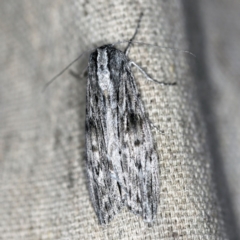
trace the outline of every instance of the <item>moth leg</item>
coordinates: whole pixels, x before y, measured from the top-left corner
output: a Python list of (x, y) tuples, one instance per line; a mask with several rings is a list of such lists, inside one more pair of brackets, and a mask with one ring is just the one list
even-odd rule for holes
[(178, 84), (175, 82), (170, 83), (166, 82), (163, 82), (156, 80), (152, 78), (138, 65), (134, 62), (132, 61), (130, 61), (130, 65), (132, 65), (138, 68), (147, 79), (147, 80), (155, 82), (159, 84), (164, 85), (172, 86)]
[(78, 80), (83, 78), (87, 75), (88, 69), (88, 67), (86, 67), (82, 72), (81, 74), (77, 73), (74, 71), (70, 69), (69, 72), (70, 74)]
[(151, 120), (148, 120), (151, 128), (154, 129), (156, 129), (158, 133), (163, 134), (161, 135), (165, 135), (165, 134), (164, 130), (162, 130), (157, 126), (153, 124)]
[(80, 79), (80, 74), (70, 69), (69, 72), (70, 76), (71, 75), (78, 80)]
[(88, 66), (86, 66), (82, 72), (80, 76), (82, 77), (82, 78), (87, 76), (88, 72)]

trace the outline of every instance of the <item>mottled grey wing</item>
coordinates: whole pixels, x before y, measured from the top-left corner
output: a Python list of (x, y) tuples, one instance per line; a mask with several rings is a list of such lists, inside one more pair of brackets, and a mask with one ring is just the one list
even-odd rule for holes
[(90, 57), (89, 64), (86, 107), (86, 145), (87, 165), (87, 169), (89, 180), (89, 187), (92, 203), (99, 220), (100, 224), (106, 224), (117, 214), (123, 205), (120, 182), (121, 177), (120, 154), (120, 146), (118, 142), (118, 137), (117, 114), (115, 114), (117, 110), (117, 98), (113, 96), (113, 99), (108, 99), (107, 93), (103, 93), (99, 88), (97, 74), (96, 76), (97, 61), (96, 57), (98, 53), (93, 53)]
[(151, 223), (156, 215), (159, 198), (159, 188), (158, 159), (153, 140), (149, 121), (147, 117), (131, 71), (129, 62), (124, 53), (110, 46), (102, 46), (92, 53), (90, 57), (89, 64), (87, 93), (86, 122), (86, 139), (87, 161), (87, 168), (89, 179), (89, 185), (92, 202), (100, 223), (108, 223), (120, 210), (123, 205), (126, 205), (133, 213), (141, 215), (145, 221)]
[(137, 89), (134, 77), (132, 74), (129, 64), (125, 64), (126, 69), (122, 73), (119, 89), (119, 108), (120, 136), (122, 169), (123, 171), (124, 184), (126, 193), (126, 201), (125, 203), (133, 213), (141, 215), (145, 222), (151, 223), (156, 215), (159, 198), (159, 176), (158, 157), (152, 135), (150, 123), (146, 115), (143, 104)]

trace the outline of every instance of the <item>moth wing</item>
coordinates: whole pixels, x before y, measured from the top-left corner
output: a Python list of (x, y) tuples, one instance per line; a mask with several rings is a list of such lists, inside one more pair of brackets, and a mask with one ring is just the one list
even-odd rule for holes
[(144, 109), (143, 103), (138, 92), (134, 77), (128, 64), (121, 78), (119, 90), (119, 110), (119, 122), (121, 123), (119, 127), (121, 147), (122, 151), (122, 169), (124, 181), (124, 185), (126, 190), (126, 204), (131, 211), (136, 214), (142, 215), (145, 222), (151, 223), (156, 215), (159, 198), (159, 178), (158, 157), (152, 135), (150, 123)]
[[(133, 213), (141, 215), (145, 221), (151, 223), (156, 215), (159, 198), (159, 190), (158, 157), (156, 152), (149, 122), (144, 110), (143, 104), (138, 92), (135, 81), (130, 69), (128, 60), (125, 55), (121, 51), (108, 47), (109, 54), (110, 75), (104, 74), (101, 83), (104, 87), (109, 86), (104, 91), (99, 87), (96, 66), (97, 59), (90, 59), (89, 64), (89, 76), (87, 90), (86, 129), (87, 169), (89, 180), (89, 185), (92, 202), (100, 223), (107, 223), (119, 212), (123, 205), (126, 205)], [(107, 86), (104, 81), (108, 81)], [(91, 57), (96, 56), (92, 53)]]
[[(88, 71), (89, 77), (87, 87), (86, 116), (86, 139), (87, 171), (89, 179), (89, 187), (91, 199), (96, 213), (98, 217), (100, 224), (106, 224), (118, 213), (123, 205), (121, 193), (121, 186), (118, 179), (121, 178), (121, 170), (116, 163), (120, 163), (119, 146), (117, 137), (118, 127), (114, 125), (117, 121), (112, 121), (111, 129), (114, 131), (109, 131), (106, 121), (107, 109), (103, 94), (99, 89), (97, 82), (97, 78), (94, 74), (96, 70)], [(107, 135), (112, 133), (112, 136)], [(112, 141), (110, 144), (108, 140)], [(93, 68), (95, 66), (89, 66)]]

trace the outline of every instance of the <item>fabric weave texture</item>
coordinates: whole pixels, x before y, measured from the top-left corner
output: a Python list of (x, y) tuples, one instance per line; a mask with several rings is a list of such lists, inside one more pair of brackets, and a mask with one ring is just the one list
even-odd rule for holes
[[(197, 50), (191, 42), (189, 21), (190, 1), (105, 1), (60, 0), (56, 1), (18, 1), (0, 1), (0, 64), (1, 68), (0, 83), (0, 239), (181, 239), (235, 239), (237, 233), (229, 230), (228, 220), (225, 216), (229, 209), (222, 202), (219, 182), (215, 172), (215, 156), (211, 148), (216, 145), (209, 144), (209, 127), (202, 102), (207, 96), (198, 92), (202, 89), (197, 74), (199, 60), (179, 50)], [(144, 14), (136, 41), (157, 45), (162, 47), (147, 46), (142, 44), (134, 44), (128, 56), (141, 66), (146, 72), (159, 81), (177, 82), (177, 86), (161, 86), (147, 80), (135, 68), (134, 73), (146, 110), (152, 122), (164, 132), (153, 131), (160, 160), (160, 200), (156, 222), (149, 228), (141, 218), (125, 209), (119, 214), (105, 227), (100, 226), (90, 201), (87, 183), (85, 156), (85, 112), (86, 78), (76, 78), (67, 71), (63, 74), (42, 93), (44, 84), (84, 51), (89, 50), (101, 45), (130, 39), (135, 30), (140, 11)], [(222, 132), (225, 115), (218, 115), (221, 104), (213, 99), (217, 117), (216, 124), (220, 129), (218, 148), (227, 148), (230, 134), (224, 138)], [(80, 75), (84, 72), (88, 59), (87, 53), (69, 69)], [(202, 14), (205, 10), (208, 14), (202, 23), (204, 29), (207, 20), (211, 19), (207, 1), (195, 6)], [(219, 86), (218, 92), (233, 94), (233, 103), (238, 102), (230, 85), (235, 81), (229, 81), (226, 86)], [(228, 177), (225, 182), (230, 184), (235, 206), (238, 198), (232, 178)], [(239, 122), (236, 111), (233, 113), (236, 127)], [(120, 49), (124, 49), (127, 43), (116, 45)], [(207, 42), (211, 31), (206, 28)], [(230, 171), (223, 169), (227, 175)], [(237, 150), (234, 156), (239, 157)]]

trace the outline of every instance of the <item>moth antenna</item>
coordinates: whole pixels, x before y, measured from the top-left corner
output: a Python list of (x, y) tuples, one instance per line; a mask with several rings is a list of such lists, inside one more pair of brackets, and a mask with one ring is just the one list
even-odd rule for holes
[[(180, 49), (169, 47), (165, 47), (161, 46), (148, 43), (137, 41), (131, 41), (131, 44), (136, 44), (148, 46), (152, 47), (156, 47), (164, 49), (168, 49), (171, 50), (185, 53), (189, 54), (194, 57), (196, 58), (196, 55), (193, 53), (187, 50)], [(126, 40), (124, 41), (119, 41), (112, 44), (113, 46), (116, 45), (122, 44), (125, 43), (130, 43), (130, 40)]]
[(191, 55), (196, 58), (196, 55), (191, 52), (187, 50), (180, 49), (169, 47), (164, 47), (152, 44), (142, 42), (134, 41), (131, 43), (136, 44), (148, 46), (157, 47), (164, 49), (167, 49), (180, 52), (186, 53)]
[(134, 34), (130, 40), (129, 39), (128, 44), (124, 52), (126, 56), (127, 54), (128, 56), (128, 54), (130, 50), (130, 48), (134, 39), (136, 36), (140, 27), (140, 24), (143, 16), (143, 12), (141, 12), (139, 17), (137, 26)]
[(81, 54), (69, 64), (62, 70), (49, 81), (47, 82), (43, 88), (42, 92), (44, 92), (50, 84), (52, 84), (54, 81), (55, 80), (61, 75), (71, 66), (77, 61), (85, 54), (89, 52), (90, 51), (86, 51)]
[[(180, 52), (186, 53), (191, 55), (196, 58), (196, 55), (191, 52), (186, 50), (178, 49), (170, 47), (164, 47), (152, 44), (137, 41), (133, 41), (135, 38), (137, 34), (140, 27), (140, 24), (143, 16), (143, 12), (141, 12), (139, 17), (137, 26), (134, 34), (130, 40), (123, 41), (119, 41), (115, 43), (111, 44), (112, 46), (124, 43), (128, 43), (128, 44), (124, 52), (127, 56), (129, 52), (131, 45), (136, 44), (148, 46), (156, 47), (164, 49), (167, 49)], [(62, 70), (49, 81), (47, 82), (43, 88), (42, 92), (43, 92), (60, 76), (70, 67), (76, 62), (84, 55), (93, 50), (89, 50), (87, 51), (86, 51), (81, 54), (69, 64)]]

